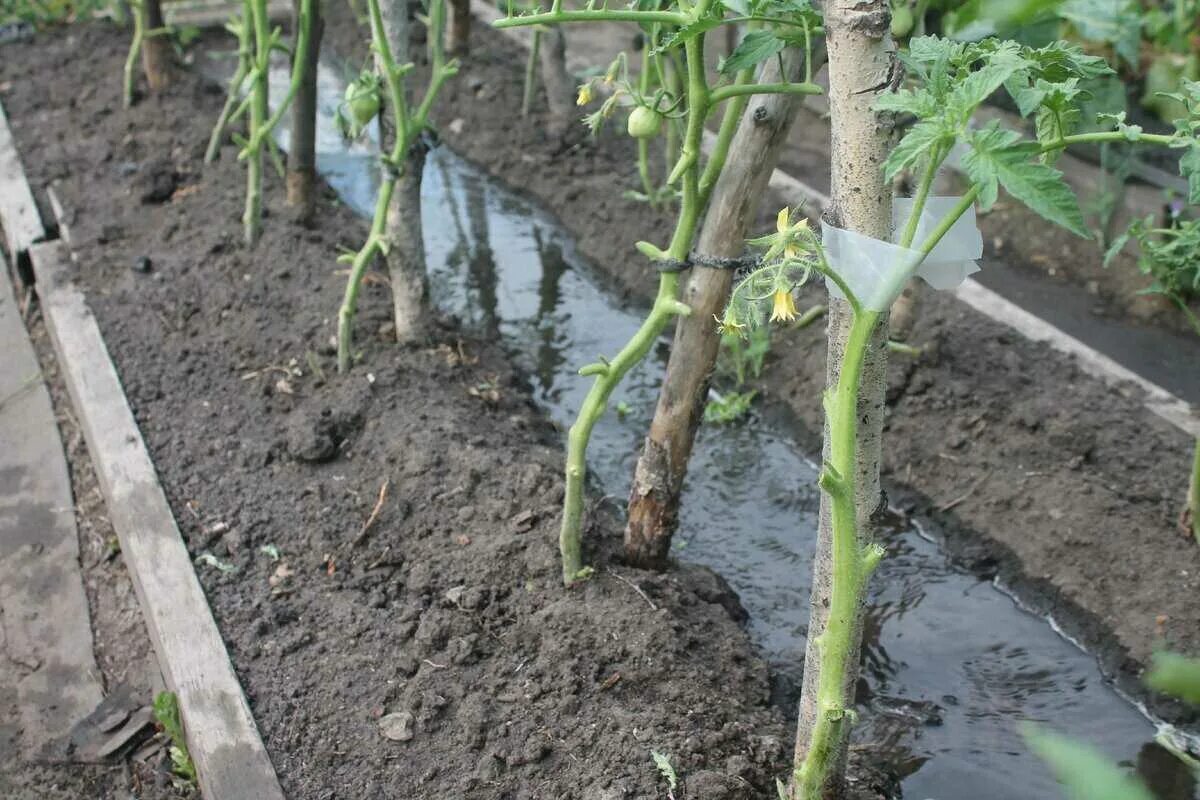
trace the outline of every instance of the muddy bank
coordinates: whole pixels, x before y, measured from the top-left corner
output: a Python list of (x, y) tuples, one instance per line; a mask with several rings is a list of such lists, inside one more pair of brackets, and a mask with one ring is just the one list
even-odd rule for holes
[(58, 180), (80, 273), (190, 551), (214, 557), (197, 568), (283, 785), (290, 797), (630, 798), (654, 796), (663, 789), (649, 751), (668, 753), (689, 798), (774, 797), (774, 777), (785, 772), (791, 733), (780, 711), (768, 705), (768, 671), (740, 626), (745, 614), (721, 578), (696, 566), (660, 576), (635, 572), (612, 562), (620, 527), (602, 505), (594, 507), (588, 537), (600, 575), (570, 593), (560, 589), (556, 539), (561, 488), (559, 434), (533, 408), (525, 384), (496, 344), (460, 334), (453, 320), (442, 320), (422, 345), (402, 350), (388, 340), (389, 298), (381, 280), (366, 283), (357, 328), (362, 357), (346, 378), (336, 376), (330, 339), (344, 280), (334, 259), (339, 246), (356, 246), (366, 225), (325, 195), (314, 229), (300, 230), (287, 223), (280, 183), (269, 176), (265, 236), (253, 253), (239, 246), (243, 174), (227, 145), (218, 164), (202, 169), (201, 154), (222, 100), (218, 90), (186, 72), (167, 97), (146, 99), (129, 113), (118, 110), (124, 35), (90, 25), (9, 47), (0, 75), (6, 105), (35, 191)]
[[(1026, 340), (943, 295), (927, 295), (911, 340), (929, 347), (921, 359), (892, 358), (889, 377), (888, 451), (883, 468), (892, 499), (913, 513), (929, 518), (951, 549), (985, 577), (996, 576), (1038, 611), (1052, 614), (1065, 631), (1092, 649), (1125, 689), (1144, 698), (1137, 677), (1150, 652), (1159, 644), (1191, 653), (1200, 652), (1200, 551), (1175, 525), (1183, 499), (1191, 445), (1185, 436), (1142, 408), (1137, 389), (1115, 390), (1081, 373), (1069, 358)], [(441, 135), (453, 148), (552, 209), (576, 235), (579, 248), (633, 297), (648, 299), (657, 277), (630, 245), (639, 238), (662, 243), (669, 234), (669, 220), (620, 194), (637, 182), (629, 139), (611, 133), (591, 141), (576, 130), (561, 141), (547, 137), (544, 117), (527, 124), (507, 111), (519, 105), (522, 56), (504, 37), (476, 25), (470, 60), (439, 113)], [(819, 395), (825, 369), (822, 331), (780, 333), (765, 386), (767, 397), (782, 400), (808, 432), (801, 443), (815, 453), (820, 429)], [(332, 24), (332, 46), (347, 54), (365, 41), (350, 19)], [(1193, 719), (1190, 712), (1157, 698), (1147, 698), (1157, 712), (1175, 720)]]

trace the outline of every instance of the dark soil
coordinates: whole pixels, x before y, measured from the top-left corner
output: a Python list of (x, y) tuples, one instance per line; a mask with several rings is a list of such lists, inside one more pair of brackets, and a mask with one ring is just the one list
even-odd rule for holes
[[(1160, 646), (1200, 655), (1200, 547), (1175, 524), (1186, 492), (1192, 441), (1144, 408), (1138, 388), (1114, 389), (1084, 374), (1069, 357), (1025, 339), (946, 295), (928, 292), (910, 340), (927, 348), (920, 360), (895, 356), (889, 365), (888, 415), (884, 477), (894, 502), (929, 522), (951, 549), (983, 576), (996, 576), (1036, 610), (1053, 615), (1066, 632), (1098, 654), (1108, 674), (1166, 718), (1177, 721), (1195, 720), (1194, 713), (1160, 697), (1148, 697), (1138, 678), (1151, 652)], [(632, 296), (647, 301), (654, 291), (657, 276), (631, 245), (642, 238), (662, 245), (670, 235), (670, 219), (620, 195), (637, 183), (632, 143), (616, 129), (593, 140), (574, 130), (562, 140), (548, 136), (544, 115), (525, 122), (507, 110), (519, 107), (524, 54), (504, 35), (475, 25), (470, 62), (438, 108), (441, 135), (457, 151), (554, 210), (576, 236), (580, 250)], [(766, 397), (781, 400), (807, 431), (801, 443), (813, 453), (819, 449), (825, 358), (823, 330), (781, 333), (764, 386)], [(365, 40), (352, 21), (343, 17), (329, 26), (330, 45), (352, 60)], [(763, 210), (764, 224), (783, 202), (771, 202)]]
[[(5, 48), (0, 84), (31, 182), (37, 191), (57, 180), (85, 287), (192, 555), (211, 554), (231, 571), (198, 563), (198, 571), (286, 793), (292, 798), (646, 798), (665, 793), (650, 750), (668, 754), (682, 781), (677, 798), (774, 798), (774, 778), (786, 772), (791, 733), (782, 712), (768, 704), (768, 670), (740, 626), (745, 614), (723, 580), (709, 571), (689, 566), (664, 575), (636, 572), (613, 561), (620, 526), (602, 505), (592, 507), (588, 534), (599, 575), (568, 593), (561, 588), (556, 539), (561, 486), (560, 434), (536, 413), (521, 377), (495, 343), (473, 338), (442, 319), (423, 345), (403, 349), (388, 341), (389, 300), (382, 280), (367, 282), (356, 327), (363, 358), (346, 377), (335, 374), (331, 336), (344, 281), (334, 260), (338, 246), (358, 246), (365, 224), (324, 195), (314, 228), (304, 231), (287, 222), (280, 183), (269, 176), (265, 237), (253, 252), (239, 246), (243, 174), (229, 145), (216, 166), (201, 168), (204, 145), (223, 98), (220, 90), (185, 72), (167, 96), (145, 98), (130, 112), (119, 109), (124, 35), (103, 26), (82, 26)], [(611, 184), (596, 178), (597, 198), (612, 197)]]

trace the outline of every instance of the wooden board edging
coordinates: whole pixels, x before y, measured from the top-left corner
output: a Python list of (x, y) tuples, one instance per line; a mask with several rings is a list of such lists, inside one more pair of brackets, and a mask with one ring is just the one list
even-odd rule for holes
[(45, 238), (45, 231), (30, 187), (26, 179), (2, 103), (0, 105), (0, 226), (3, 230), (5, 248), (9, 256), (14, 274), (21, 275), (20, 268), (22, 259), (31, 245)]
[(81, 291), (68, 279), (70, 259), (63, 241), (32, 245), (29, 251), (40, 301), (65, 383), (75, 407), (121, 548), (121, 553), (134, 585), (167, 687), (176, 693), (190, 751), (205, 800), (284, 800), (282, 791), (151, 460), (98, 327)]

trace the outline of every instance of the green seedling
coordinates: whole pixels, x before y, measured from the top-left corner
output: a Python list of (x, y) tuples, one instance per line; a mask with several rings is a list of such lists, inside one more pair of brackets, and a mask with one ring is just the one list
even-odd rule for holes
[(153, 711), (156, 721), (170, 741), (169, 750), (173, 771), (176, 778), (188, 787), (194, 786), (197, 781), (196, 769), (189, 752), (186, 740), (177, 697), (174, 692), (161, 692), (154, 698)]

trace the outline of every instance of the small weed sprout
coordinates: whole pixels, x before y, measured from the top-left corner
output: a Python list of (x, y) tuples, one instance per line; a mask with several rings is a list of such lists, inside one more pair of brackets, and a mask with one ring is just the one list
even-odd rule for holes
[(671, 763), (668, 755), (652, 750), (651, 755), (655, 765), (662, 776), (668, 783), (668, 799), (675, 800), (674, 791), (677, 787), (678, 783), (677, 775)]
[(178, 781), (188, 786), (194, 785), (197, 780), (196, 769), (188, 750), (176, 695), (172, 692), (161, 692), (154, 698), (153, 707), (154, 717), (170, 741), (169, 752), (174, 773)]
[(1175, 304), (1184, 315), (1195, 332), (1200, 336), (1200, 318), (1189, 306), (1189, 300), (1200, 296), (1200, 220), (1176, 220), (1164, 227), (1157, 226), (1153, 215), (1135, 221), (1125, 233), (1115, 239), (1105, 256), (1105, 266), (1109, 264), (1131, 239), (1138, 243), (1139, 250), (1138, 269), (1152, 281), (1142, 294), (1160, 294)]

